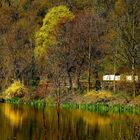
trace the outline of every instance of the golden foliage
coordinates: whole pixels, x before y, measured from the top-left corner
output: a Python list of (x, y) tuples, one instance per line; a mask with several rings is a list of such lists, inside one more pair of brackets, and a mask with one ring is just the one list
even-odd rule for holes
[(43, 21), (43, 25), (40, 29), (36, 34), (35, 36), (36, 42), (35, 54), (36, 60), (39, 60), (45, 57), (45, 56), (47, 49), (48, 46), (52, 46), (56, 44), (56, 35), (60, 25), (70, 21), (74, 19), (74, 16), (72, 12), (70, 12), (70, 10), (65, 6), (58, 6), (56, 7), (55, 7), (50, 10), (49, 11), (45, 17)]
[(6, 98), (19, 97), (23, 97), (24, 95), (28, 93), (28, 92), (27, 88), (23, 85), (24, 84), (19, 81), (20, 80), (16, 80), (9, 86), (11, 87), (8, 87), (4, 92), (4, 96), (5, 94)]
[(103, 90), (98, 92), (99, 91), (93, 91), (95, 90), (88, 92), (84, 95), (84, 97), (96, 99), (99, 98), (111, 98), (113, 96), (112, 93), (113, 92)]
[(126, 9), (124, 0), (117, 0), (115, 4), (115, 11), (118, 16), (120, 16), (124, 15), (125, 11), (125, 7)]

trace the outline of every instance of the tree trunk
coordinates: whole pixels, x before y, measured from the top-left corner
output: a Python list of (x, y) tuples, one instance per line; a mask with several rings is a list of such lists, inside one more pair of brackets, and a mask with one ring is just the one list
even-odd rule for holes
[(135, 76), (135, 58), (136, 54), (135, 56), (136, 53), (134, 39), (135, 41), (135, 18), (134, 13), (135, 5), (132, 5), (133, 13), (132, 27), (132, 36), (133, 40), (132, 38), (133, 49), (132, 62), (132, 72), (133, 86), (133, 97), (137, 96), (136, 95), (136, 89)]
[(82, 93), (80, 80), (80, 71), (77, 76), (77, 89), (80, 94)]
[(61, 89), (60, 80), (59, 82), (57, 92), (57, 107), (60, 107), (61, 102), (60, 97)]
[(81, 89), (81, 85), (80, 81), (81, 71), (82, 65), (78, 68), (77, 75), (77, 89), (80, 90)]
[(89, 38), (89, 48), (88, 57), (89, 61), (88, 72), (88, 91), (92, 90), (91, 89), (91, 38)]
[(80, 89), (81, 88), (80, 77), (78, 74), (77, 79), (77, 88)]
[(116, 93), (116, 81), (115, 80), (116, 68), (115, 64), (116, 62), (115, 57), (114, 60), (114, 75), (113, 88), (113, 92)]
[(136, 95), (136, 82), (135, 79), (136, 81), (135, 76), (135, 60), (136, 59), (132, 58), (132, 75), (133, 89), (133, 97), (137, 96)]
[(67, 71), (67, 72), (69, 83), (70, 88), (68, 89), (70, 89), (70, 93), (72, 93), (73, 89), (73, 86), (72, 79), (71, 75), (69, 71)]
[(96, 91), (101, 90), (101, 83), (99, 78), (98, 71), (96, 71), (95, 75), (96, 73), (95, 77), (96, 81), (95, 86)]

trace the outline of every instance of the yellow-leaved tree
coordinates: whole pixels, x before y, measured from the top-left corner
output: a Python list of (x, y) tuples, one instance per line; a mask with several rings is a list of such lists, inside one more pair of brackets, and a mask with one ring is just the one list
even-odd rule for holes
[(34, 53), (35, 51), (35, 57), (36, 61), (43, 60), (44, 60), (45, 56), (47, 52), (47, 48), (50, 46), (54, 46), (56, 43), (57, 31), (58, 31), (61, 24), (64, 24), (73, 20), (74, 18), (74, 14), (70, 11), (68, 7), (66, 6), (60, 5), (62, 6), (56, 6), (49, 10), (45, 17), (43, 21), (43, 25), (42, 26), (36, 34), (35, 37), (36, 43), (36, 47)]

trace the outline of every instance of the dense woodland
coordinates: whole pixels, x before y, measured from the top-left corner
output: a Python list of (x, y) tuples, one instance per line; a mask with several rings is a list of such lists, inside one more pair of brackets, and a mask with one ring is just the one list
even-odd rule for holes
[(0, 0), (0, 89), (1, 93), (11, 85), (14, 81), (19, 80), (27, 87), (32, 90), (34, 94), (47, 94), (48, 92), (63, 93), (78, 93), (80, 94), (94, 89), (99, 90), (103, 88), (102, 83), (102, 76), (105, 74), (111, 74), (132, 75), (133, 79), (131, 83), (122, 82), (118, 83), (114, 81), (113, 86), (109, 89), (119, 92), (119, 90), (124, 90), (131, 93), (131, 95), (135, 96), (139, 94), (139, 83), (135, 81), (135, 75), (139, 75), (140, 65), (140, 9), (139, 11), (140, 4), (139, 0), (54, 0)]

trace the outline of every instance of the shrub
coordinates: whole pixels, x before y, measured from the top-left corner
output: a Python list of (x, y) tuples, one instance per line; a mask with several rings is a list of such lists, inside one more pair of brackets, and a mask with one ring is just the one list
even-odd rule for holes
[(4, 92), (5, 97), (8, 98), (15, 98), (16, 97), (21, 98), (25, 96), (28, 92), (28, 89), (24, 86), (25, 85), (18, 80), (15, 80)]
[(86, 97), (93, 97), (106, 98), (111, 98), (112, 96), (112, 92), (104, 90), (98, 91), (93, 91), (95, 90), (88, 92), (83, 96)]

